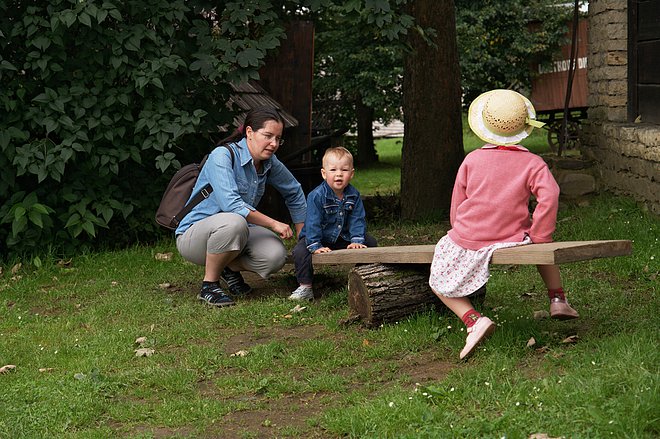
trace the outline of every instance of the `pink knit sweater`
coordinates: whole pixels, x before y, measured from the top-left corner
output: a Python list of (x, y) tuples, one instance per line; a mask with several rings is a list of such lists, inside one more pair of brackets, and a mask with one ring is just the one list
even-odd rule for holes
[[(543, 159), (516, 144), (517, 151), (499, 150), (493, 145), (486, 145), (467, 155), (459, 169), (452, 194), (450, 217), (452, 228), (447, 233), (455, 243), (464, 248), (474, 250), (496, 243), (505, 242), (521, 242), (527, 232), (534, 243), (552, 242), (552, 234), (555, 229), (558, 205), (559, 187)], [(536, 197), (537, 205), (531, 218), (528, 209), (528, 205), (531, 193)]]

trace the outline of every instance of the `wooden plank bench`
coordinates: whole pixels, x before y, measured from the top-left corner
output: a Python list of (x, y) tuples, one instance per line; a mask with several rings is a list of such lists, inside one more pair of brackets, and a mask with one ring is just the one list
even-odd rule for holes
[[(599, 241), (572, 241), (537, 244), (532, 244), (496, 250), (493, 254), (490, 264), (513, 265), (539, 264), (543, 265), (560, 264), (600, 258), (630, 255), (632, 251), (631, 240), (601, 240)], [(312, 259), (314, 265), (329, 264), (360, 264), (373, 263), (396, 264), (428, 264), (432, 262), (435, 245), (410, 245), (406, 246), (372, 247), (374, 248), (336, 250), (328, 253), (315, 254)]]
[[(355, 249), (345, 249), (313, 255), (312, 260), (314, 265), (325, 265), (360, 264), (350, 271), (348, 278), (348, 299), (350, 311), (348, 321), (361, 320), (366, 327), (374, 327), (386, 322), (397, 321), (429, 306), (442, 307), (441, 303), (429, 287), (428, 281), (435, 245), (409, 245)], [(597, 241), (571, 241), (524, 245), (496, 250), (493, 254), (490, 264), (509, 265), (539, 265), (560, 264), (601, 258), (630, 255), (632, 251), (632, 243), (628, 240), (601, 240)], [(485, 287), (476, 293), (476, 300), (485, 298)]]

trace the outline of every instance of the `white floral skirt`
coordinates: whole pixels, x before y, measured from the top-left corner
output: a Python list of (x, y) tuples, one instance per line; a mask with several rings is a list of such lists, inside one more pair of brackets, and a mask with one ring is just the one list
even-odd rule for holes
[(476, 250), (465, 249), (456, 244), (449, 236), (445, 235), (440, 239), (435, 248), (430, 273), (429, 285), (436, 293), (448, 297), (463, 297), (468, 296), (487, 283), (489, 276), (489, 262), (494, 251), (500, 248), (510, 247), (533, 243), (527, 235), (523, 241), (518, 243), (514, 242), (498, 243)]

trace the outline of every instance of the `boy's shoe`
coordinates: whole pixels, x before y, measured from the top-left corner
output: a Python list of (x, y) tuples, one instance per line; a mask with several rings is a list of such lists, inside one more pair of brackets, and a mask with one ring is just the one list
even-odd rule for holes
[(290, 300), (305, 300), (310, 301), (314, 299), (313, 288), (311, 287), (301, 285), (295, 290), (292, 293), (288, 298)]
[(222, 278), (228, 287), (229, 294), (232, 296), (241, 296), (249, 294), (253, 290), (244, 280), (240, 272), (236, 272), (226, 267), (222, 273)]
[(217, 286), (208, 287), (202, 288), (197, 298), (201, 301), (211, 306), (222, 307), (231, 306), (236, 304), (224, 291), (221, 287)]
[(566, 320), (579, 318), (579, 313), (570, 306), (566, 300), (556, 297), (551, 300), (550, 307), (550, 314), (551, 318), (561, 320)]
[(473, 326), (467, 329), (468, 334), (465, 346), (460, 353), (460, 359), (462, 360), (469, 356), (484, 339), (493, 333), (496, 327), (495, 323), (493, 322), (487, 317), (481, 316)]

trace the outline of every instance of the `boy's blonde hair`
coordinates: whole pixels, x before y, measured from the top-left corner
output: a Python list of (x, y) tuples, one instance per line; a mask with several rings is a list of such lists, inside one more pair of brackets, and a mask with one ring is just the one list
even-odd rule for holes
[(341, 159), (347, 156), (350, 160), (351, 167), (353, 167), (353, 156), (349, 150), (343, 147), (331, 147), (326, 150), (322, 159), (322, 166), (325, 167), (327, 163), (327, 159), (331, 156), (338, 158), (336, 159)]

